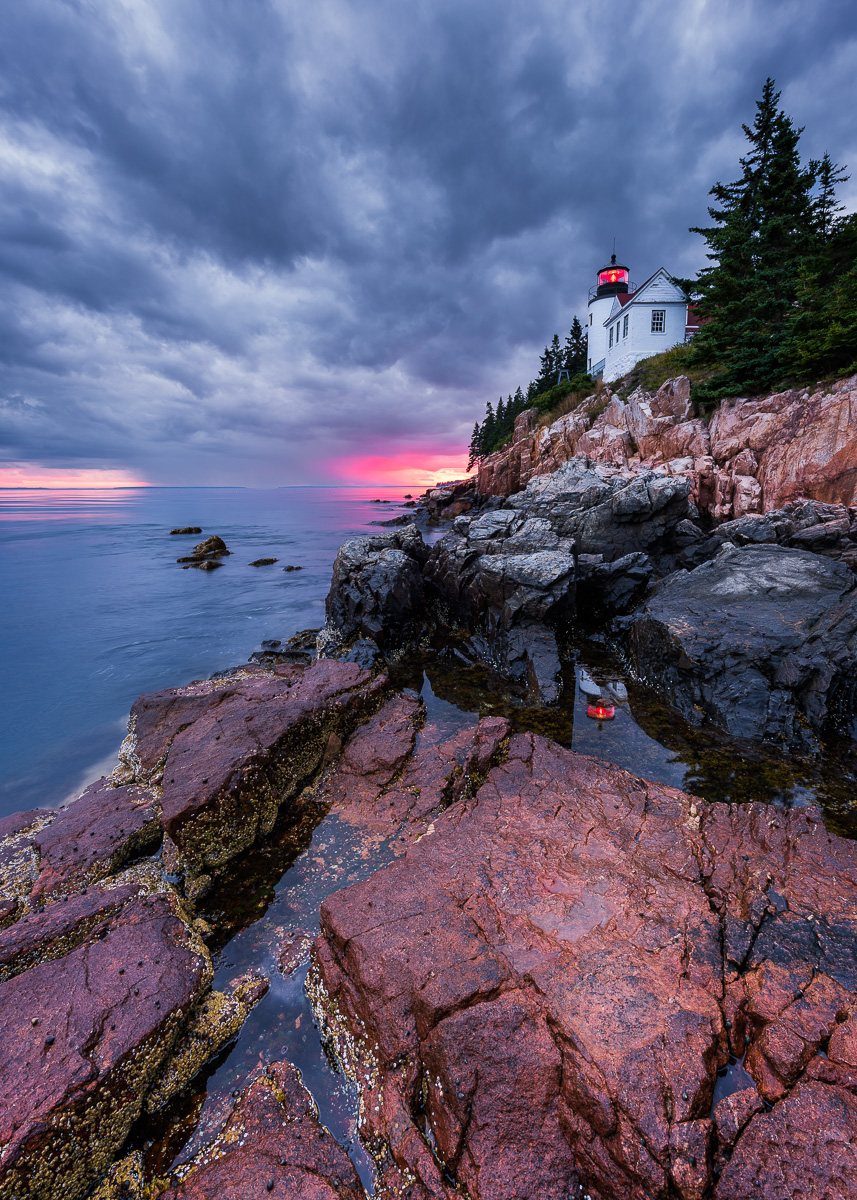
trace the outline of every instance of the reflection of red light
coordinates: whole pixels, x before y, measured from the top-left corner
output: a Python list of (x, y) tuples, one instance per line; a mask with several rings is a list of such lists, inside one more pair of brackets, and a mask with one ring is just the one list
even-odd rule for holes
[(610, 720), (614, 718), (615, 714), (615, 709), (613, 705), (601, 704), (589, 704), (587, 708), (587, 716), (594, 719), (601, 720)]

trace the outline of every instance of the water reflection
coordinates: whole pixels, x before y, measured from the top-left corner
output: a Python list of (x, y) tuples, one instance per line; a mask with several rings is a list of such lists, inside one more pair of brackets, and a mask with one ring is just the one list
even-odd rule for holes
[(105, 517), (131, 512), (149, 489), (145, 488), (86, 488), (48, 489), (0, 488), (0, 521), (66, 520), (70, 519), (87, 520), (100, 520)]
[[(506, 715), (516, 731), (532, 730), (577, 751), (603, 759), (643, 777), (674, 786), (709, 800), (736, 803), (755, 801), (788, 805), (818, 803), (830, 828), (843, 836), (857, 837), (857, 747), (852, 741), (829, 741), (817, 759), (802, 758), (764, 744), (732, 738), (710, 724), (691, 727), (662, 697), (634, 680), (621, 658), (600, 641), (581, 640), (571, 647), (571, 660), (565, 668), (563, 697), (559, 704), (550, 708), (531, 707), (516, 697), (508, 686), (483, 666), (466, 667), (449, 652), (427, 653), (415, 662), (399, 665), (396, 682), (419, 688), (419, 676), (425, 673), (434, 695), (470, 713)], [(598, 721), (586, 716), (591, 698), (580, 686), (582, 672), (599, 686), (614, 709), (614, 719)]]

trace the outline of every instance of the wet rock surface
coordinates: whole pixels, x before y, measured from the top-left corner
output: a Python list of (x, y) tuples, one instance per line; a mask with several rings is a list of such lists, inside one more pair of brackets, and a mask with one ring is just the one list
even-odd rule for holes
[(114, 873), (127, 862), (159, 844), (161, 837), (160, 808), (156, 794), (147, 788), (136, 786), (114, 786), (111, 779), (105, 778), (93, 784), (71, 805), (59, 811), (53, 821), (33, 836), (32, 843), (39, 860), (39, 874), (32, 892), (33, 901), (39, 903), (51, 894), (68, 894), (92, 881)]
[(650, 472), (634, 476), (611, 467), (593, 467), (584, 460), (573, 460), (551, 476), (534, 478), (523, 493), (476, 513), (452, 513), (453, 489), (437, 489), (424, 500), (428, 512), (454, 518), (448, 533), (429, 551), (415, 526), (398, 537), (354, 539), (344, 545), (337, 558), (326, 604), (328, 627), (320, 642), (320, 653), (342, 657), (361, 642), (358, 661), (372, 666), (377, 656), (364, 645), (369, 640), (381, 655), (421, 642), (432, 632), (456, 622), (472, 634), (467, 653), (505, 674), (526, 696), (549, 703), (557, 700), (561, 691), (561, 654), (556, 632), (575, 617), (578, 582), (582, 585), (588, 608), (623, 612), (637, 600), (656, 570), (651, 556), (675, 549), (669, 538), (690, 512), (688, 481)]
[(63, 903), (37, 907), (0, 932), (0, 980), (9, 978), (39, 963), (58, 958), (94, 935), (103, 936), (123, 920), (123, 913), (129, 902), (145, 894), (145, 886), (130, 883), (111, 887), (91, 887), (78, 894), (65, 898)]
[(320, 765), (331, 736), (340, 736), (374, 709), (384, 696), (384, 680), (372, 680), (358, 665), (324, 660), (305, 668), (298, 665), (275, 666), (272, 670), (251, 666), (231, 676), (139, 698), (132, 710), (133, 736), (126, 755), (139, 780), (158, 781), (163, 824), (173, 865), (194, 879), (211, 874), (271, 829), (279, 809)]
[(217, 535), (212, 535), (194, 547), (190, 555), (180, 557), (176, 561), (181, 564), (188, 564), (192, 566), (201, 566), (207, 562), (212, 566), (222, 565), (215, 561), (231, 553), (222, 538)]
[(292, 1064), (275, 1062), (245, 1091), (220, 1136), (183, 1170), (183, 1180), (163, 1193), (163, 1200), (209, 1200), (214, 1197), (272, 1197), (276, 1200), (363, 1200), (365, 1194), (355, 1170), (344, 1151), (318, 1122), (316, 1108)]
[(124, 911), (123, 920), (54, 961), (41, 963), (0, 984), (0, 1191), (3, 1200), (53, 1196), (79, 1197), (121, 1146), (142, 1105), (146, 1089), (159, 1072), (184, 1021), (211, 981), (211, 964), (206, 950), (190, 931), (170, 896), (135, 899)]
[[(518, 735), (473, 799), (452, 805), (434, 821), (434, 828), (390, 868), (329, 898), (322, 908), (322, 936), (316, 944), (313, 994), (346, 1065), (361, 1080), (363, 1136), (376, 1151), (383, 1178), (417, 1177), (418, 1195), (451, 1196), (453, 1179), (474, 1198), (578, 1195), (578, 1186), (594, 1197), (735, 1197), (754, 1194), (752, 1179), (772, 1170), (768, 1157), (777, 1134), (789, 1130), (789, 1151), (778, 1153), (780, 1175), (807, 1196), (826, 1196), (832, 1180), (853, 1178), (854, 1100), (841, 1079), (824, 1084), (810, 1078), (820, 1050), (850, 1012), (857, 994), (854, 912), (857, 854), (853, 844), (827, 835), (816, 811), (711, 805), (575, 754), (537, 737)], [(758, 1101), (711, 1109), (718, 1069), (746, 1050), (744, 1064), (771, 1112)], [(811, 1155), (826, 1135), (835, 1151), (820, 1165)], [(800, 1165), (801, 1144), (812, 1158)]]
[(421, 567), (429, 553), (417, 528), (410, 524), (391, 533), (347, 540), (340, 549), (334, 563), (331, 588), (326, 601), (327, 624), (333, 635), (333, 643), (361, 638), (370, 639), (380, 646), (393, 650), (419, 636), (425, 601)]
[(393, 837), (395, 853), (403, 853), (405, 844), (434, 832), (434, 818), (480, 783), (510, 730), (506, 719), (491, 716), (465, 726), (450, 736), (417, 746), (418, 733), (424, 721), (424, 710), (416, 698), (398, 694), (389, 700), (347, 743), (339, 760), (318, 793), (318, 799), (346, 824), (354, 825), (377, 842)]
[[(257, 972), (235, 980), (225, 991), (210, 992), (213, 966), (198, 933), (212, 933), (210, 925), (193, 919), (192, 897), (200, 892), (199, 864), (216, 870), (270, 829), (278, 812), (341, 747), (344, 738), (382, 703), (389, 689), (355, 665), (327, 661), (314, 666), (245, 667), (226, 672), (222, 678), (143, 697), (135, 705), (117, 768), (60, 811), (34, 810), (5, 818), (0, 826), (0, 896), (4, 926), (0, 931), (0, 1188), (2, 1200), (60, 1196), (75, 1200), (107, 1169), (143, 1109), (157, 1113), (237, 1033), (269, 985)], [(105, 1196), (120, 1183), (103, 1180)], [(204, 843), (207, 860), (191, 852)], [(164, 836), (164, 854), (142, 858), (157, 850)]]
[(713, 561), (667, 578), (626, 624), (628, 644), (637, 672), (660, 688), (690, 722), (706, 715), (736, 736), (770, 739), (811, 750), (817, 747), (817, 734), (836, 722), (846, 730), (854, 715), (857, 662), (857, 581), (847, 566), (818, 555), (774, 545), (746, 545), (741, 548), (727, 544)]

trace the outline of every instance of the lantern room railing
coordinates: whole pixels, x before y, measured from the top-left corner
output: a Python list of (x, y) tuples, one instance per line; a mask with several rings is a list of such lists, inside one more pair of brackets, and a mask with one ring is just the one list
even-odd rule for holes
[[(588, 298), (589, 302), (595, 298), (599, 285), (597, 284), (589, 288)], [(627, 294), (633, 294), (637, 289), (637, 285), (634, 283), (629, 283)]]

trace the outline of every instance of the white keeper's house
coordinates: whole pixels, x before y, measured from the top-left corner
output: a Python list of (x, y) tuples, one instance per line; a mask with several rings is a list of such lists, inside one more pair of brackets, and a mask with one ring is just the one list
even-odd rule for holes
[(588, 308), (588, 372), (610, 382), (622, 377), (639, 361), (690, 340), (700, 327), (700, 322), (678, 285), (664, 268), (660, 268), (638, 287), (631, 283), (628, 268), (617, 262), (613, 253), (610, 264), (598, 270), (596, 285), (590, 290)]

